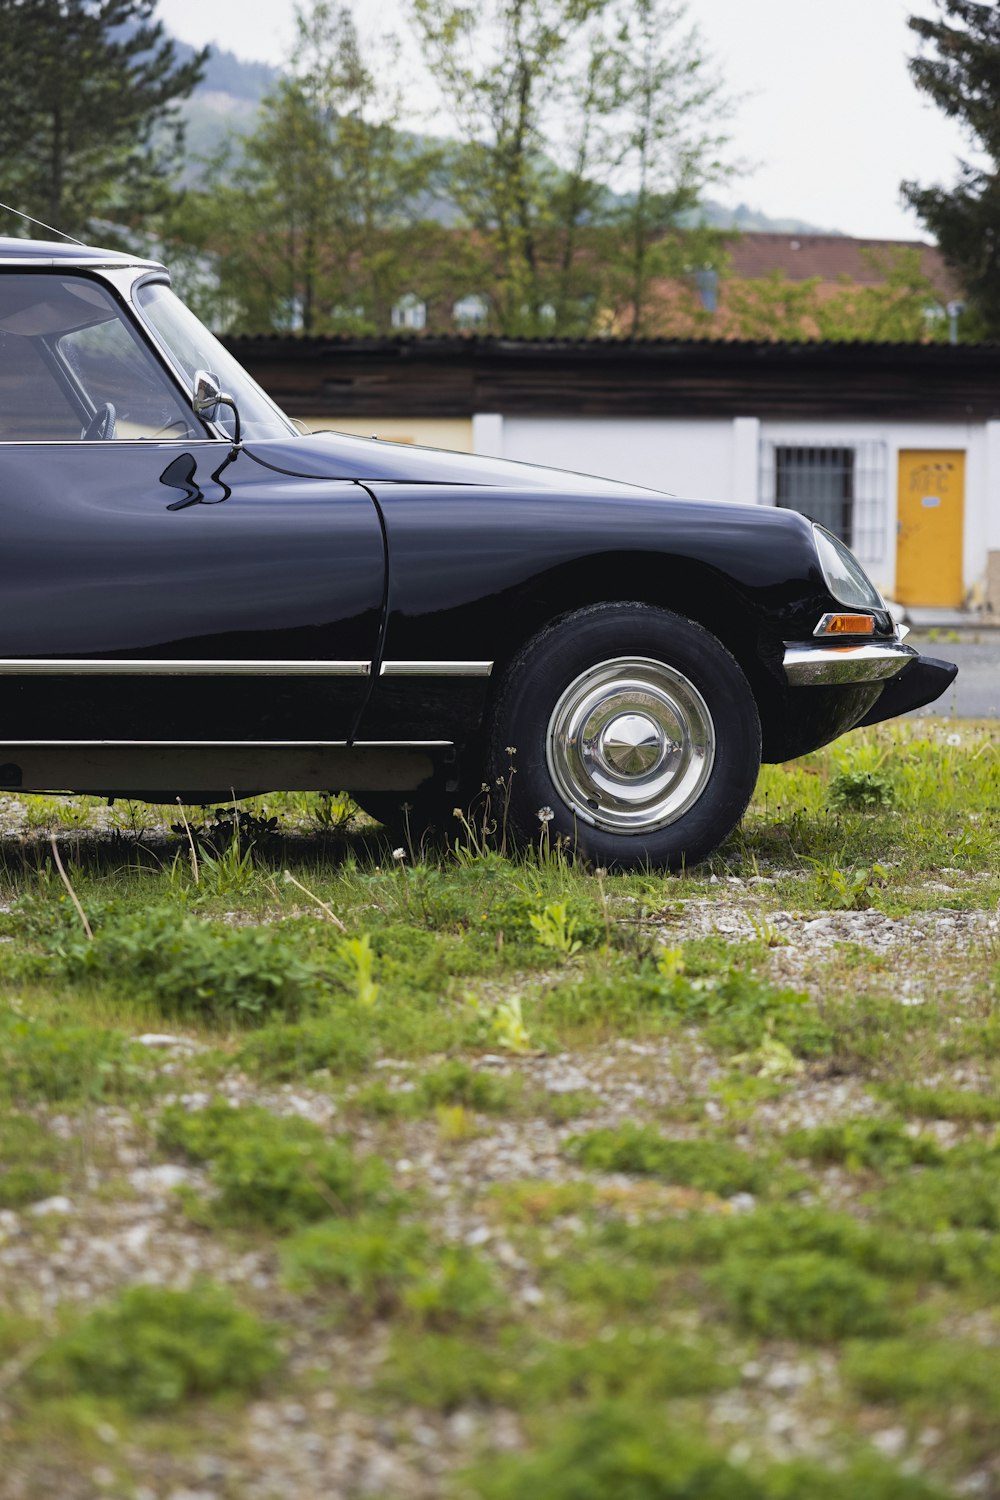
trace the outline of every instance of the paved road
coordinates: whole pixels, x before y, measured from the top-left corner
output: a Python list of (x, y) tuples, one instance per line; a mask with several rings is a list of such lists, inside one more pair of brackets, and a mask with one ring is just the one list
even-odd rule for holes
[(960, 673), (951, 688), (935, 703), (916, 711), (917, 715), (942, 714), (963, 718), (1000, 718), (1000, 631), (994, 636), (981, 636), (978, 642), (947, 644), (912, 636), (909, 641), (924, 655), (957, 663)]

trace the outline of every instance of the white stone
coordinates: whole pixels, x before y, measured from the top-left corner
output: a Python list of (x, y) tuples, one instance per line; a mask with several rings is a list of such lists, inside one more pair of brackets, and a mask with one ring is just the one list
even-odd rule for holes
[(39, 1201), (32, 1205), (29, 1210), (32, 1214), (42, 1216), (52, 1214), (62, 1214), (67, 1215), (73, 1212), (73, 1204), (67, 1197), (57, 1195)]

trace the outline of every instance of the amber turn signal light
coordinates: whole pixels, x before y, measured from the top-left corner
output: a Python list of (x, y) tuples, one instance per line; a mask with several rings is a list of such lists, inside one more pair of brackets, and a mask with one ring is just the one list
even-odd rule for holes
[(817, 637), (870, 635), (874, 634), (875, 624), (874, 617), (868, 614), (852, 613), (827, 613), (820, 620), (814, 632)]

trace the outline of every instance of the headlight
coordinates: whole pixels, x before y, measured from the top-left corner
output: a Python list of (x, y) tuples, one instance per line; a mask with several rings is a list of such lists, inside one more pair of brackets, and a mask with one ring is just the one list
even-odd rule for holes
[(813, 529), (817, 553), (824, 579), (831, 594), (838, 602), (852, 608), (884, 611), (886, 607), (882, 598), (851, 551), (844, 543), (815, 523)]

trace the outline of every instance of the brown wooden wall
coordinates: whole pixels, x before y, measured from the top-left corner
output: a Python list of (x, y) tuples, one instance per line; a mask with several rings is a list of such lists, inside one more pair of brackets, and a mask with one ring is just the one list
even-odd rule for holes
[(290, 415), (337, 414), (344, 417), (468, 417), (480, 411), (507, 415), (813, 418), (856, 418), (979, 422), (1000, 417), (1000, 346), (734, 343), (728, 342), (527, 341), (469, 338), (306, 338), (242, 335), (225, 342)]

